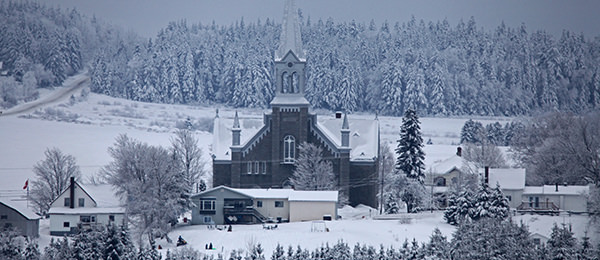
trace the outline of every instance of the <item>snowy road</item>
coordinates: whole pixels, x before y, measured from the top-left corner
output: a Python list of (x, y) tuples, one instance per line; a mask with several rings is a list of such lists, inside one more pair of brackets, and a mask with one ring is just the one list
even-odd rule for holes
[(88, 84), (90, 79), (86, 74), (79, 74), (70, 78), (64, 85), (48, 95), (31, 102), (21, 104), (1, 113), (0, 112), (0, 116), (6, 116), (13, 115), (30, 112), (38, 108), (55, 102), (68, 97)]

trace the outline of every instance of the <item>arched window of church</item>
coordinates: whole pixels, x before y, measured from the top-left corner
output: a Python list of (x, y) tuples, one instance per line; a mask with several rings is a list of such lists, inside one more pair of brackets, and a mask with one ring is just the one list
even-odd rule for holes
[(283, 72), (282, 77), (282, 86), (281, 93), (288, 93), (290, 89), (290, 85), (289, 74), (287, 72)]
[(299, 80), (298, 73), (294, 72), (293, 74), (292, 72), (291, 81), (292, 93), (299, 93)]
[(295, 157), (295, 139), (292, 135), (288, 135), (284, 137), (284, 143), (283, 152), (284, 162), (287, 163), (294, 163)]

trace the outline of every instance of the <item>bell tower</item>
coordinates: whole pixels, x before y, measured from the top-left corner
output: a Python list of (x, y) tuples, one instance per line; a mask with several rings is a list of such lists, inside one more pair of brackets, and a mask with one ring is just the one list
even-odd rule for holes
[(285, 4), (283, 20), (279, 46), (275, 53), (274, 61), (275, 71), (275, 79), (276, 91), (274, 99), (270, 102), (272, 107), (281, 106), (308, 107), (309, 103), (304, 96), (306, 79), (305, 75), (306, 63), (306, 56), (303, 49), (297, 10), (293, 0), (287, 0)]

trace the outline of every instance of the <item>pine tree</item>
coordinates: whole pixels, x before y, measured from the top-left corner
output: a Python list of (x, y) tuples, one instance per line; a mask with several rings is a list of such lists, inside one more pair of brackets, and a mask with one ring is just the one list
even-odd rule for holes
[(337, 187), (331, 161), (327, 160), (323, 158), (323, 152), (322, 148), (312, 144), (304, 142), (298, 147), (298, 157), (295, 162), (295, 168), (292, 177), (289, 179), (296, 189), (301, 190), (335, 190)]
[(416, 180), (420, 183), (423, 184), (425, 176), (425, 171), (424, 162), (425, 154), (423, 151), (423, 140), (421, 135), (420, 124), (416, 111), (409, 109), (407, 109), (403, 118), (400, 135), (400, 139), (398, 141), (397, 139), (398, 145), (395, 151), (398, 156), (396, 163), (396, 169), (405, 174), (408, 178)]
[(441, 231), (436, 227), (430, 237), (430, 241), (425, 246), (424, 250), (424, 254), (426, 257), (430, 257), (434, 259), (438, 259), (441, 260), (445, 259), (449, 259), (449, 253), (450, 245), (445, 236), (442, 235)]
[(574, 259), (577, 255), (576, 249), (577, 245), (576, 237), (573, 237), (573, 233), (569, 230), (571, 229), (564, 224), (561, 228), (555, 223), (552, 229), (551, 236), (547, 243), (549, 248), (549, 252), (553, 260), (559, 260)]
[(479, 122), (473, 121), (472, 119), (468, 119), (470, 120), (466, 121), (461, 130), (461, 143), (482, 143), (484, 135), (484, 129), (483, 125)]
[(26, 242), (26, 246), (22, 254), (23, 258), (29, 260), (37, 260), (41, 258), (41, 256), (37, 242), (35, 240), (27, 238)]
[(282, 246), (278, 243), (271, 257), (271, 260), (285, 260), (285, 252)]

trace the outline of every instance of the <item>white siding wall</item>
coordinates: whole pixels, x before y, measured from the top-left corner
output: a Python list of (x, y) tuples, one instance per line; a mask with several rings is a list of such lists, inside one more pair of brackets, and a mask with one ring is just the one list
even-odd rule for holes
[(322, 220), (324, 215), (330, 215), (335, 221), (336, 217), (336, 202), (313, 202), (291, 201), (290, 204), (290, 222), (303, 221), (318, 220)]
[[(267, 218), (272, 217), (275, 221), (279, 217), (285, 220), (290, 220), (290, 202), (286, 199), (255, 199), (254, 206), (257, 211)], [(283, 201), (283, 207), (275, 207), (275, 201)], [(257, 207), (256, 205), (257, 201), (262, 201), (262, 207)]]
[[(80, 220), (80, 219), (79, 215), (51, 215), (50, 218), (50, 232), (69, 232), (71, 227), (76, 227)], [(69, 227), (64, 227), (63, 224), (64, 222), (68, 222), (70, 223)]]

